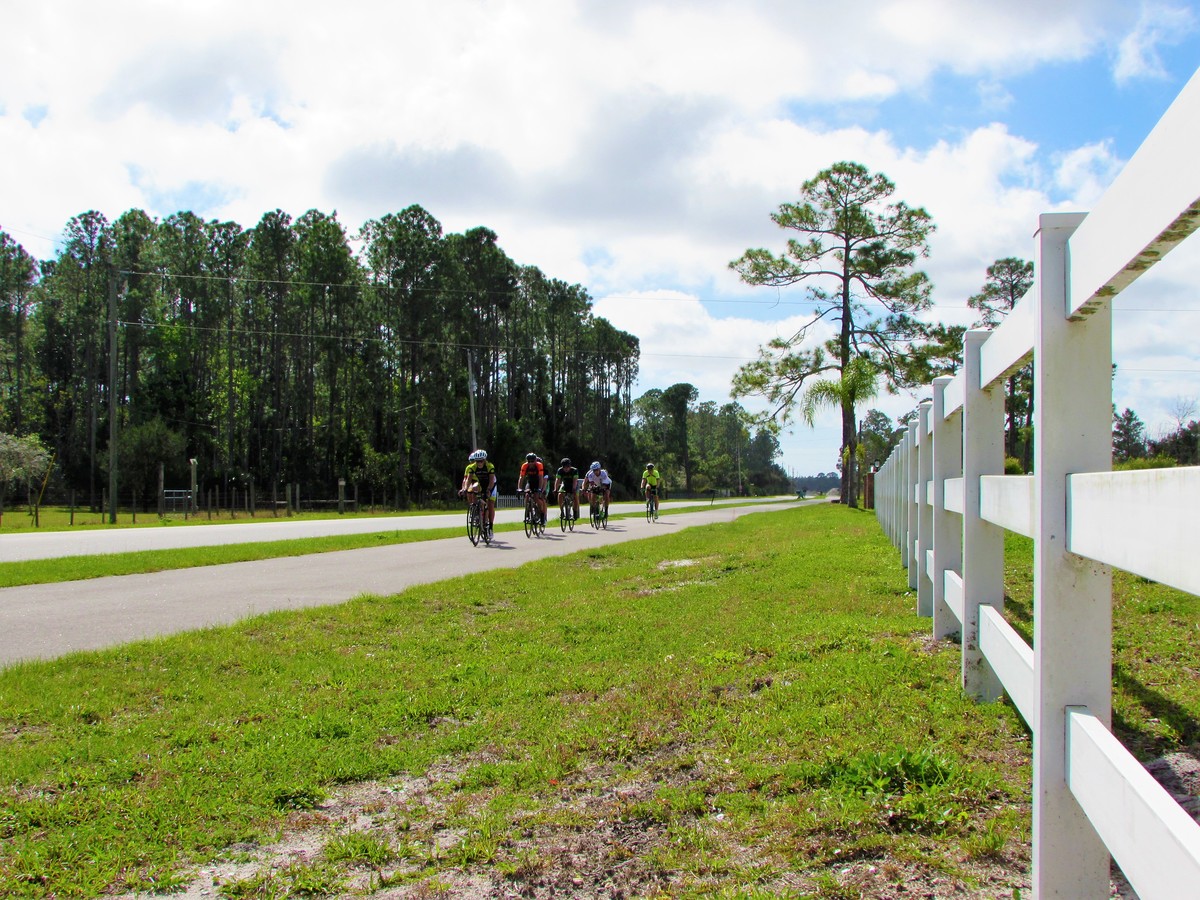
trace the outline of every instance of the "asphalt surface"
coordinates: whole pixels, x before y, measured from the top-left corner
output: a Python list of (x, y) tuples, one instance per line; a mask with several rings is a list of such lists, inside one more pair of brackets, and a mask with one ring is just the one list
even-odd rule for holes
[[(72, 556), (176, 549), (193, 547), (262, 542), (353, 534), (361, 534), (393, 531), (463, 527), (464, 512), (441, 514), (380, 517), (356, 517), (298, 520), (280, 519), (139, 528), (87, 529), (6, 534), (0, 537), (0, 563)], [(523, 508), (497, 510), (497, 524), (518, 523), (523, 520)], [(720, 499), (713, 506), (744, 505), (788, 498)], [(637, 511), (643, 508), (642, 502), (612, 503), (612, 513)], [(675, 501), (662, 503), (662, 510), (698, 505), (704, 501)]]
[[(489, 546), (472, 547), (464, 535), (456, 538), (134, 575), (0, 589), (0, 668), (25, 660), (50, 659), (74, 652), (105, 648), (136, 640), (226, 624), (265, 612), (340, 603), (365, 593), (389, 595), (417, 585), (489, 569), (515, 567), (536, 559), (675, 532), (683, 528), (729, 521), (748, 513), (789, 508), (818, 501), (747, 505), (715, 505), (704, 512), (674, 513), (665, 507), (657, 523), (649, 523), (642, 517), (611, 520), (607, 531), (596, 531), (581, 521), (573, 532), (560, 533), (555, 512), (543, 538), (528, 539), (522, 531), (500, 532)], [(217, 526), (160, 529), (171, 533), (196, 532), (190, 539), (203, 545), (217, 543), (209, 533), (233, 527)], [(135, 529), (120, 538), (134, 537), (137, 549), (158, 549), (159, 530)], [(322, 527), (321, 534), (342, 533), (350, 520), (322, 520), (302, 523), (278, 523)], [(75, 539), (92, 531), (61, 536), (58, 556), (81, 553)], [(438, 516), (384, 520), (414, 524), (403, 527), (430, 528)], [(257, 540), (273, 540), (312, 535), (291, 532)], [(498, 512), (498, 523), (513, 513), (519, 522), (521, 510)], [(463, 526), (463, 514), (455, 514), (450, 525)], [(242, 526), (255, 532), (274, 523)], [(231, 530), (227, 543), (241, 542)], [(395, 530), (396, 524), (368, 531)], [(117, 532), (94, 532), (117, 538)], [(0, 538), (1, 546), (14, 536)], [(90, 552), (122, 552), (109, 549)]]

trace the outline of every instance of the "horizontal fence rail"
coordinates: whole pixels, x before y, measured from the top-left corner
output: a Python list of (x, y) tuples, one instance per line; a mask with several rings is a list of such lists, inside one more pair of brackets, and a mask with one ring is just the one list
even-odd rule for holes
[[(960, 636), (963, 687), (968, 694), (986, 702), (1006, 693), (1033, 733), (1033, 884), (1035, 897), (1108, 898), (1110, 854), (1143, 900), (1200, 897), (1200, 827), (1111, 734), (1112, 600), (1110, 565), (1200, 595), (1200, 568), (1194, 563), (1194, 525), (1200, 504), (1200, 467), (1117, 473), (1111, 471), (1111, 299), (1200, 227), (1200, 83), (1197, 72), (1090, 214), (1045, 214), (1038, 220), (1036, 282), (996, 330), (967, 332), (959, 374), (934, 379), (931, 396), (875, 478), (876, 515), (907, 568), (919, 615), (931, 617), (934, 637)], [(1004, 381), (1031, 360), (1034, 365), (1034, 475), (1004, 476)], [(1003, 541), (1006, 530), (1034, 539), (1033, 649), (1004, 618)]]

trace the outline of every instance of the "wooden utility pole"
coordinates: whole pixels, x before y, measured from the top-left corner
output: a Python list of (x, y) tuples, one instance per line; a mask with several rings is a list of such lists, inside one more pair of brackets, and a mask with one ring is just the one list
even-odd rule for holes
[(109, 367), (108, 399), (109, 413), (109, 477), (108, 481), (109, 515), (109, 523), (115, 525), (117, 514), (118, 476), (117, 431), (117, 362), (118, 358), (117, 341), (117, 273), (110, 270), (108, 307)]

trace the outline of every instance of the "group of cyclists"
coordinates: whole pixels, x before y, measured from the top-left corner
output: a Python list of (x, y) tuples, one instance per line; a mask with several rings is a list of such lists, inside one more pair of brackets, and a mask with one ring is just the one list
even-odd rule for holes
[[(569, 458), (561, 459), (559, 468), (553, 473), (553, 491), (547, 492), (551, 479), (548, 467), (537, 454), (530, 452), (526, 456), (518, 474), (517, 493), (532, 497), (544, 525), (547, 517), (547, 493), (556, 493), (560, 506), (571, 499), (574, 518), (579, 519), (581, 492), (603, 504), (604, 515), (606, 519), (611, 499), (612, 480), (600, 461), (593, 461), (582, 475)], [(494, 464), (489, 461), (485, 450), (477, 449), (470, 454), (458, 495), (467, 499), (468, 505), (474, 504), (476, 497), (482, 495), (487, 501), (488, 526), (494, 527), (496, 500), (498, 496), (498, 484)], [(641, 478), (640, 490), (657, 515), (658, 495), (661, 476), (653, 463), (647, 463)]]

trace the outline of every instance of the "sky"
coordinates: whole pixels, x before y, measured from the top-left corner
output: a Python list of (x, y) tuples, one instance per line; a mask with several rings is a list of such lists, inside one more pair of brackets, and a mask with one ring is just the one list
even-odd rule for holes
[[(801, 184), (837, 161), (856, 161), (896, 183), (895, 199), (927, 209), (936, 226), (923, 267), (935, 286), (929, 320), (973, 325), (966, 298), (981, 290), (989, 263), (1008, 255), (1033, 260), (1038, 214), (1090, 209), (1200, 65), (1200, 4), (1175, 0), (843, 0), (348, 0), (334, 5), (306, 0), (110, 0), (104, 2), (0, 0), (0, 226), (37, 258), (50, 258), (69, 218), (95, 208), (111, 219), (137, 207), (160, 219), (180, 210), (250, 228), (271, 210), (334, 212), (352, 234), (367, 220), (420, 203), (452, 233), (487, 225), (513, 260), (589, 289), (596, 313), (641, 339), (637, 394), (686, 380), (707, 400), (727, 403), (732, 375), (774, 337), (794, 335), (813, 309), (802, 286), (781, 290), (743, 285), (727, 265), (751, 246), (782, 252), (787, 236), (769, 220), (780, 204), (797, 201)], [(1200, 414), (1199, 238), (1188, 241), (1114, 303), (1115, 404), (1136, 410), (1153, 438)], [(834, 470), (840, 441), (838, 417), (832, 412), (782, 433), (780, 464), (796, 475)], [(921, 392), (879, 397), (869, 405), (897, 417), (917, 405)]]

